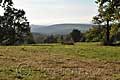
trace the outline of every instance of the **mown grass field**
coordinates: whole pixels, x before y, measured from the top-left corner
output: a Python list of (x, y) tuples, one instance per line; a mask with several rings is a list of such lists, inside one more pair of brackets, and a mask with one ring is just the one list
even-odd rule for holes
[(51, 44), (40, 44), (36, 45), (16, 46), (0, 46), (0, 80), (120, 80), (120, 47), (106, 46), (102, 46), (98, 44), (100, 43), (76, 43), (75, 45), (71, 45)]

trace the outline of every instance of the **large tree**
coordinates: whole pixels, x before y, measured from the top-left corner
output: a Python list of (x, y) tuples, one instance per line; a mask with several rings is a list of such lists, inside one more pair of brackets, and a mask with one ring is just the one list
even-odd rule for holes
[(30, 34), (30, 30), (29, 23), (26, 18), (25, 15), (25, 11), (23, 10), (14, 8), (12, 0), (1, 0), (0, 2), (3, 9), (4, 7), (4, 15), (2, 16), (0, 16), (0, 44), (11, 45), (23, 43), (29, 39)]
[(97, 0), (96, 2), (98, 5), (99, 10), (98, 8), (98, 10), (99, 14), (93, 18), (93, 21), (97, 24), (105, 24), (106, 26), (106, 33), (105, 44), (109, 45), (110, 43), (111, 45), (110, 36), (111, 24), (115, 23), (119, 23), (120, 21), (120, 0)]
[(7, 6), (12, 6), (13, 5), (13, 1), (11, 0), (0, 0), (0, 6), (4, 7)]

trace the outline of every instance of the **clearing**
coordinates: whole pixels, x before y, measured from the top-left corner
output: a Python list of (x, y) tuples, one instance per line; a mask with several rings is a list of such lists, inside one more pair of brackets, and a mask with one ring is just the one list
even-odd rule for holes
[(97, 43), (77, 43), (75, 45), (71, 45), (51, 44), (40, 44), (36, 45), (18, 46), (1, 46), (0, 49), (0, 80), (45, 80), (120, 80), (120, 47), (102, 46), (101, 46)]

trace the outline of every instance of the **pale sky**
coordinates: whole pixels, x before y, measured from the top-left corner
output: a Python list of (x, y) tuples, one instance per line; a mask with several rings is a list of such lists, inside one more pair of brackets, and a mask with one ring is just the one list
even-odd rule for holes
[(26, 11), (26, 15), (31, 24), (35, 24), (44, 25), (52, 24), (67, 23), (91, 23), (92, 17), (96, 15), (97, 11), (97, 8), (94, 0), (13, 0), (14, 2), (14, 6), (20, 9), (24, 9)]

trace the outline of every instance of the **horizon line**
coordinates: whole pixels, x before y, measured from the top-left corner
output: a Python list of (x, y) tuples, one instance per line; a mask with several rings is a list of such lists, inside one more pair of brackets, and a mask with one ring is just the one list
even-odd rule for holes
[(63, 23), (56, 23), (46, 24), (42, 24), (30, 23), (30, 25), (51, 25), (64, 24), (92, 24), (94, 23), (80, 23), (76, 22), (76, 23), (75, 22), (71, 23), (70, 22), (66, 23), (67, 22)]

